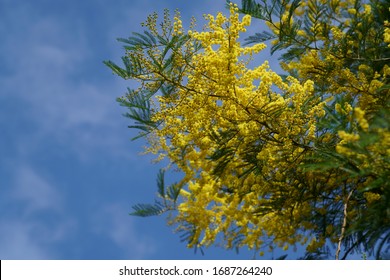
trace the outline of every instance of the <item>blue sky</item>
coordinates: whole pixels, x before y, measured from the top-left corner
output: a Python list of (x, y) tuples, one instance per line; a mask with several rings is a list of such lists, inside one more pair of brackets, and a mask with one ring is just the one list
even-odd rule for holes
[(172, 227), (167, 227), (164, 217), (146, 218), (132, 217), (128, 215), (135, 202), (153, 202), (156, 188), (155, 179), (159, 166), (151, 164), (151, 157), (139, 155), (144, 143), (140, 141), (133, 142), (129, 140), (136, 132), (128, 129), (129, 121), (122, 117), (123, 109), (116, 103), (115, 98), (122, 95), (131, 83), (120, 80), (101, 61), (110, 59), (119, 63), (123, 50), (115, 38), (128, 36), (133, 31), (139, 31), (140, 23), (153, 11), (162, 12), (164, 8), (174, 9), (179, 7), (185, 21), (193, 15), (200, 19), (203, 13), (215, 13), (219, 10), (226, 12), (223, 0), (199, 0), (193, 1), (153, 0), (0, 0), (0, 203), (0, 259), (250, 259), (254, 254), (244, 249), (238, 254), (215, 247), (206, 249), (205, 256), (186, 248)]

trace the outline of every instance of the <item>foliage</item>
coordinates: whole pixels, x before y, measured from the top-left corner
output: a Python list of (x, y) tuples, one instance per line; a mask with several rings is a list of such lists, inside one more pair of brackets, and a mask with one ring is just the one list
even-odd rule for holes
[[(253, 1), (243, 1), (242, 12), (251, 14), (266, 21), (274, 33), (273, 51), (284, 49), (282, 56), (282, 68), (302, 81), (312, 80), (316, 86), (316, 94), (323, 97), (334, 96), (334, 101), (326, 106), (327, 114), (320, 120), (314, 145), (317, 148), (312, 156), (307, 158), (303, 168), (312, 171), (318, 171), (326, 175), (335, 174), (336, 190), (343, 190), (343, 194), (336, 193), (328, 197), (325, 217), (327, 225), (335, 225), (334, 221), (344, 221), (334, 229), (342, 231), (318, 235), (331, 239), (339, 234), (339, 243), (343, 242), (345, 246), (345, 257), (352, 251), (362, 246), (371, 253), (377, 244), (377, 259), (384, 244), (389, 242), (389, 182), (385, 179), (389, 177), (389, 90), (388, 81), (390, 55), (386, 27), (389, 16), (389, 1), (373, 1), (367, 4), (357, 1), (310, 1), (306, 2), (294, 1), (275, 1), (270, 5), (258, 5)], [(269, 38), (268, 33), (260, 33), (248, 38), (248, 42), (261, 42)], [(345, 207), (349, 207), (348, 219), (339, 217)], [(333, 201), (341, 197), (344, 207)], [(333, 141), (326, 141), (328, 136)]]
[[(362, 250), (379, 258), (390, 242), (390, 170), (389, 93), (390, 27), (386, 19), (389, 0), (375, 1), (365, 4), (357, 0), (263, 1), (243, 0), (241, 8), (229, 2), (229, 15), (206, 16), (208, 24), (201, 32), (195, 30), (195, 21), (185, 34), (178, 11), (172, 22), (166, 10), (162, 24), (158, 25), (156, 14), (151, 15), (143, 25), (149, 30), (119, 41), (125, 43), (126, 54), (123, 58), (124, 69), (109, 61), (107, 65), (122, 78), (139, 81), (139, 89), (131, 90), (117, 101), (130, 109), (126, 116), (136, 121), (135, 125), (148, 140), (147, 151), (158, 154), (158, 159), (168, 158), (171, 167), (181, 171), (183, 177), (180, 182), (165, 188), (162, 171), (158, 177), (159, 201), (154, 205), (139, 204), (134, 207), (135, 214), (143, 216), (176, 209), (175, 216), (170, 216), (170, 222), (176, 224), (179, 231), (184, 231), (189, 247), (207, 246), (221, 242), (228, 248), (247, 247), (263, 253), (278, 246), (285, 250), (300, 244), (306, 248), (306, 258), (323, 258), (331, 253), (329, 245), (333, 245), (335, 258), (346, 258), (349, 253)], [(268, 61), (249, 67), (270, 40), (272, 53), (281, 52), (281, 66), (288, 75), (279, 75), (270, 69)], [(239, 39), (251, 22), (252, 17), (266, 23), (270, 30), (247, 37), (245, 46)], [(239, 12), (247, 14), (240, 19)]]

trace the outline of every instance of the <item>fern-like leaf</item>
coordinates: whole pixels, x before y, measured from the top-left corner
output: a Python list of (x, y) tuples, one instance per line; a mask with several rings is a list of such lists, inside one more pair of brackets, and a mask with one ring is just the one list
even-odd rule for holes
[(129, 213), (129, 215), (142, 217), (146, 217), (159, 215), (166, 211), (165, 210), (165, 209), (160, 203), (156, 202), (155, 204), (137, 204), (132, 207), (134, 211), (134, 212)]

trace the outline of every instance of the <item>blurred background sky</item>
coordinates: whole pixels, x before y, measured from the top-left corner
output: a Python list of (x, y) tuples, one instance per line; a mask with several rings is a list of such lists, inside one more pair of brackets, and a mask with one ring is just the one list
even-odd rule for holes
[[(161, 14), (164, 8), (174, 9), (179, 7), (184, 21), (188, 23), (191, 16), (196, 16), (202, 24), (202, 14), (220, 11), (227, 13), (224, 0), (113, 0), (0, 0), (0, 252), (0, 259), (251, 259), (254, 253), (242, 248), (239, 254), (216, 247), (206, 248), (204, 256), (186, 247), (172, 227), (167, 226), (164, 217), (142, 218), (128, 216), (132, 205), (141, 202), (153, 202), (156, 191), (156, 176), (159, 166), (151, 163), (152, 156), (140, 156), (144, 143), (141, 139), (133, 143), (129, 139), (137, 133), (127, 128), (129, 121), (122, 116), (123, 110), (114, 99), (122, 95), (131, 82), (122, 80), (113, 74), (101, 61), (110, 60), (119, 63), (124, 50), (116, 38), (130, 36), (132, 31), (140, 31), (140, 23), (146, 19), (147, 15), (155, 11)], [(279, 257), (282, 253), (275, 253), (264, 258)]]

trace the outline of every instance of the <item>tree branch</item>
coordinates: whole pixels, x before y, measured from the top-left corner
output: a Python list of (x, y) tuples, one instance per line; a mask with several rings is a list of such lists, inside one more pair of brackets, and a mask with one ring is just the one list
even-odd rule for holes
[(343, 222), (337, 248), (335, 258), (337, 260), (339, 260), (339, 256), (341, 248), (341, 245), (344, 238), (347, 222), (347, 213), (348, 203), (354, 191), (354, 189), (352, 189), (349, 193), (344, 204), (343, 218)]

